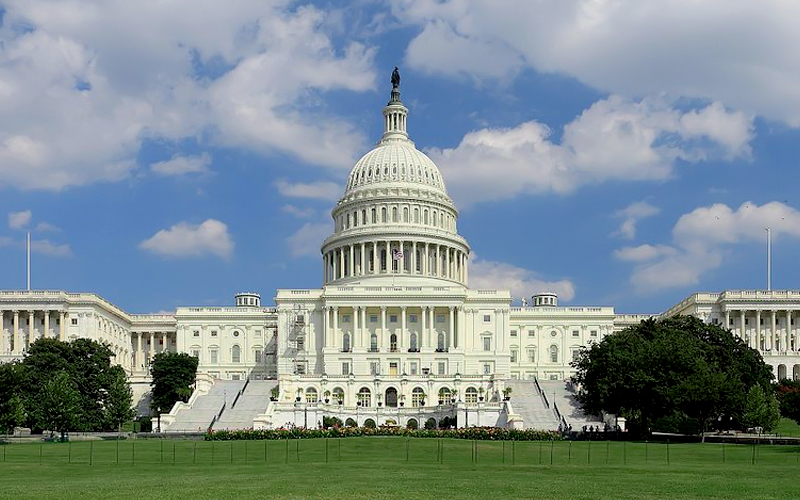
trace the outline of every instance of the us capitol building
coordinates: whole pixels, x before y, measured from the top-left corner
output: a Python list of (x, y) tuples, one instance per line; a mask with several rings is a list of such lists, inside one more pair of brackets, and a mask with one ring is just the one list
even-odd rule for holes
[[(407, 133), (408, 110), (400, 99), (399, 78), (394, 78), (391, 99), (383, 110), (384, 132), (378, 144), (354, 165), (342, 196), (331, 213), (336, 229), (321, 245), (322, 287), (315, 289), (278, 289), (272, 306), (262, 306), (259, 293), (237, 293), (234, 307), (180, 307), (172, 314), (130, 314), (93, 293), (54, 291), (0, 291), (0, 362), (21, 358), (32, 341), (44, 337), (66, 340), (88, 338), (109, 344), (118, 363), (127, 370), (136, 400), (146, 401), (149, 388), (149, 364), (154, 354), (164, 351), (187, 352), (200, 360), (195, 393), (189, 401), (162, 411), (166, 429), (217, 426), (227, 418), (218, 409), (227, 408), (230, 426), (318, 425), (323, 415), (392, 425), (455, 416), (459, 425), (533, 426), (534, 416), (524, 416), (526, 386), (553, 384), (562, 384), (574, 372), (570, 363), (581, 347), (649, 317), (689, 314), (729, 328), (760, 353), (778, 377), (800, 378), (799, 329), (800, 291), (745, 290), (693, 294), (662, 314), (631, 315), (616, 314), (613, 307), (562, 307), (556, 294), (538, 290), (522, 307), (514, 307), (508, 290), (477, 290), (468, 288), (470, 245), (457, 231), (458, 213), (436, 165), (414, 146)], [(515, 398), (504, 402), (504, 388), (514, 387)]]

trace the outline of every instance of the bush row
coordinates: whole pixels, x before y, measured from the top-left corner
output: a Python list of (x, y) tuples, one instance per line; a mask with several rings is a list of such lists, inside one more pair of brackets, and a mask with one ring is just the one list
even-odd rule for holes
[(327, 438), (371, 436), (394, 436), (420, 438), (447, 438), (477, 440), (497, 440), (538, 441), (561, 440), (562, 436), (558, 432), (527, 429), (523, 430), (506, 429), (493, 427), (474, 427), (454, 429), (412, 429), (400, 427), (380, 427), (376, 428), (360, 427), (334, 427), (326, 429), (307, 429), (299, 427), (288, 429), (284, 428), (265, 430), (244, 429), (240, 430), (212, 430), (204, 434), (204, 439), (221, 441), (234, 440), (269, 440), (292, 439)]

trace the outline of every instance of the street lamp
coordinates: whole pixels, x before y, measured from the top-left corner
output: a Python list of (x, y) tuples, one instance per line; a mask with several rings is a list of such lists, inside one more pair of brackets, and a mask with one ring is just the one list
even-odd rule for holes
[(161, 433), (161, 411), (162, 411), (160, 407), (157, 407), (157, 432), (160, 433)]

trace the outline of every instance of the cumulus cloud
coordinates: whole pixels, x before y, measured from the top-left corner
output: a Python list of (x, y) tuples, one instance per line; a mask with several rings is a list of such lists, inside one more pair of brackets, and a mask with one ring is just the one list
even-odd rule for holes
[(479, 259), (473, 252), (470, 256), (469, 284), (472, 289), (497, 289), (510, 290), (512, 297), (526, 297), (536, 293), (545, 291), (556, 292), (563, 301), (571, 301), (575, 295), (575, 286), (570, 280), (549, 281), (543, 280), (533, 271), (506, 263)]
[(800, 80), (800, 52), (785, 50), (800, 45), (800, 34), (794, 23), (800, 15), (800, 4), (778, 0), (755, 2), (747, 0), (692, 0), (619, 2), (588, 0), (569, 0), (553, 2), (532, 2), (528, 0), (506, 0), (500, 9), (495, 3), (478, 0), (395, 0), (392, 11), (399, 21), (422, 29), (407, 47), (406, 61), (411, 66), (425, 71), (454, 76), (471, 72), (471, 67), (482, 78), (496, 78), (517, 71), (522, 64), (538, 71), (568, 75), (596, 89), (632, 97), (664, 93), (723, 102), (732, 107), (796, 126), (800, 125), (800, 87), (793, 83)]
[(310, 257), (319, 256), (322, 243), (326, 237), (332, 234), (332, 227), (331, 223), (306, 223), (286, 240), (292, 257)]
[[(279, 152), (312, 164), (336, 168), (348, 167), (366, 142), (349, 122), (332, 115), (318, 103), (319, 94), (333, 90), (362, 92), (373, 87), (373, 50), (358, 43), (335, 44), (325, 31), (323, 13), (314, 7), (297, 7), (285, 1), (233, 0), (224, 3), (202, 0), (189, 5), (182, 1), (139, 4), (118, 0), (97, 3), (86, 0), (38, 1), (10, 0), (3, 3), (4, 13), (0, 34), (0, 184), (23, 189), (61, 190), (67, 187), (125, 178), (137, 167), (136, 158), (143, 139), (157, 139), (168, 143), (201, 136), (214, 145), (242, 147), (268, 154)], [(155, 167), (165, 174), (199, 166), (173, 163)]]
[(613, 235), (628, 239), (634, 239), (636, 231), (636, 224), (641, 220), (659, 213), (660, 209), (646, 202), (635, 202), (627, 207), (616, 212), (615, 217), (624, 219), (619, 228)]
[(11, 229), (22, 229), (29, 225), (32, 219), (32, 212), (29, 210), (23, 210), (25, 211), (14, 212), (8, 213), (8, 224)]
[(208, 219), (199, 225), (181, 222), (167, 229), (160, 230), (148, 239), (141, 242), (139, 248), (160, 255), (170, 257), (192, 257), (208, 255), (214, 255), (226, 259), (231, 257), (234, 245), (226, 224), (214, 219)]
[(313, 216), (316, 212), (313, 208), (309, 207), (303, 208), (290, 204), (286, 204), (281, 207), (281, 211), (288, 214), (298, 218), (308, 218)]
[(175, 155), (169, 160), (153, 163), (150, 167), (153, 172), (162, 176), (177, 176), (189, 174), (203, 174), (209, 171), (208, 167), (211, 163), (211, 155), (204, 153), (198, 156), (191, 156)]
[(722, 265), (727, 254), (734, 246), (743, 243), (765, 241), (765, 228), (769, 227), (774, 238), (790, 237), (800, 239), (800, 212), (784, 203), (772, 202), (760, 206), (748, 201), (736, 209), (723, 204), (715, 204), (705, 207), (701, 207), (681, 216), (672, 229), (672, 245), (644, 245), (619, 249), (614, 254), (617, 259), (636, 263), (630, 281), (639, 292), (653, 291), (698, 284), (702, 275)]
[(275, 185), (281, 195), (288, 197), (304, 198), (328, 201), (336, 201), (340, 196), (342, 192), (342, 188), (337, 183), (328, 181), (320, 181), (308, 183), (291, 183), (285, 180), (277, 180)]
[(47, 239), (42, 239), (40, 240), (31, 240), (31, 251), (45, 255), (56, 257), (64, 257), (73, 255), (70, 245), (66, 244), (55, 244)]
[(699, 110), (680, 111), (661, 98), (631, 101), (618, 96), (610, 96), (593, 104), (574, 120), (565, 126), (560, 144), (550, 140), (551, 130), (545, 125), (534, 121), (526, 122), (512, 128), (486, 128), (468, 133), (454, 149), (429, 149), (429, 154), (449, 180), (448, 189), (460, 206), (513, 197), (522, 194), (553, 192), (561, 194), (570, 193), (581, 186), (615, 180), (663, 180), (671, 177), (677, 159), (692, 163), (714, 158), (748, 158), (751, 152), (749, 142), (753, 135), (753, 119), (740, 112), (727, 111), (719, 104), (713, 103)]

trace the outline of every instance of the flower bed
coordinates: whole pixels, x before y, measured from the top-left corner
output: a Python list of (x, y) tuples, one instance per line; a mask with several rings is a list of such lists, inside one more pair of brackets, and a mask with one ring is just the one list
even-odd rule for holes
[(291, 439), (330, 438), (372, 436), (394, 436), (420, 438), (445, 438), (479, 440), (494, 440), (539, 441), (562, 440), (561, 434), (554, 431), (544, 431), (528, 429), (524, 430), (505, 429), (493, 427), (474, 427), (442, 430), (436, 429), (412, 429), (388, 426), (375, 428), (357, 427), (334, 427), (327, 429), (284, 428), (265, 430), (244, 429), (240, 430), (212, 430), (204, 434), (204, 439), (221, 441), (234, 440), (268, 440)]

